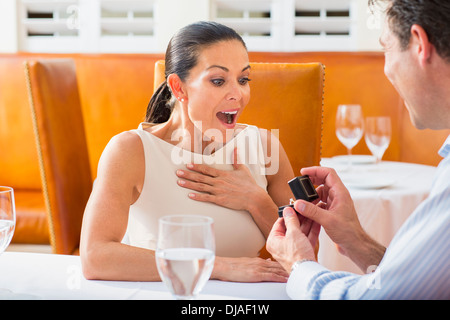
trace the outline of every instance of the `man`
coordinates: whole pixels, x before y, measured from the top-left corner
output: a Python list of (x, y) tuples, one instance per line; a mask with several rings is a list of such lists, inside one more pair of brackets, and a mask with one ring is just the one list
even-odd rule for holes
[[(287, 293), (292, 298), (325, 299), (450, 299), (450, 135), (439, 152), (443, 159), (438, 168), (429, 196), (412, 214), (404, 224), (386, 249), (368, 236), (359, 223), (351, 197), (334, 170), (318, 167), (301, 169), (301, 174), (310, 176), (320, 196), (320, 203), (314, 204), (299, 200), (295, 202), (295, 209), (301, 214), (300, 219), (291, 208), (285, 209), (282, 218), (275, 223), (269, 236), (267, 246), (269, 252), (291, 273), (287, 285)], [(387, 0), (386, 21), (380, 41), (385, 50), (385, 74), (405, 101), (412, 123), (418, 128), (445, 129), (450, 127), (450, 2), (446, 0)], [(364, 271), (371, 266), (376, 269), (373, 273), (360, 275), (344, 272), (331, 272), (316, 262), (313, 249), (318, 237), (318, 223), (338, 246), (340, 252), (350, 258)], [(370, 0), (371, 5), (377, 0)]]

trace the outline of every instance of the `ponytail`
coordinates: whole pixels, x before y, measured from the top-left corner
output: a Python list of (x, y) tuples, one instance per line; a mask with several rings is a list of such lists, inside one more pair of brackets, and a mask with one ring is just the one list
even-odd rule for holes
[(145, 121), (151, 123), (161, 123), (165, 122), (169, 119), (172, 112), (173, 107), (173, 103), (170, 102), (172, 95), (169, 86), (167, 85), (167, 81), (164, 81), (158, 88), (154, 93), (148, 105), (146, 115)]

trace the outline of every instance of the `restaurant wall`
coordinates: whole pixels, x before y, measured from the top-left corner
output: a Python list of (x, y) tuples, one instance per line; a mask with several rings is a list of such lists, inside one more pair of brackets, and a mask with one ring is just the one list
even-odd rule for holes
[[(245, 40), (250, 51), (292, 52), (301, 51), (380, 51), (379, 38), (383, 22), (382, 10), (370, 11), (366, 0), (271, 0), (259, 1), (243, 0), (239, 1), (211, 0), (151, 0), (129, 1), (81, 0), (57, 1), (52, 2), (36, 0), (0, 0), (0, 53), (28, 52), (77, 53), (163, 53), (170, 38), (180, 28), (192, 22), (203, 20), (212, 20), (222, 22), (242, 31)], [(242, 18), (236, 18), (232, 15), (223, 17), (223, 12), (233, 11)], [(302, 34), (304, 28), (312, 34)], [(302, 12), (307, 12), (306, 16), (301, 16)], [(47, 11), (50, 15), (41, 15)], [(105, 31), (107, 36), (101, 37)]]

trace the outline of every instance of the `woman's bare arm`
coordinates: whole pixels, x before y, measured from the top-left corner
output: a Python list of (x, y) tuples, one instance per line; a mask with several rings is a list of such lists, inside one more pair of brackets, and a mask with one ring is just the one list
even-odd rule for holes
[(113, 138), (105, 149), (99, 162), (98, 175), (84, 214), (80, 248), (80, 253), (84, 276), (89, 279), (145, 281), (156, 281), (160, 279), (156, 267), (154, 251), (130, 246), (121, 243), (127, 228), (129, 206), (138, 199), (143, 184), (145, 171), (145, 163), (143, 147), (140, 139), (135, 133), (125, 132)]

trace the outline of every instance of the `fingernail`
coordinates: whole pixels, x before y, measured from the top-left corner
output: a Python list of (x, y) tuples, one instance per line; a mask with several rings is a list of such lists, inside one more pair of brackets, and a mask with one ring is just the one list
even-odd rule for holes
[(187, 164), (187, 168), (191, 169), (195, 167), (194, 166), (193, 164)]
[(184, 171), (181, 170), (177, 170), (176, 173), (179, 177), (180, 176), (184, 175)]
[(190, 193), (187, 195), (191, 198), (195, 198), (195, 194), (194, 193)]
[(305, 211), (306, 205), (304, 202), (298, 201), (294, 204), (296, 210), (300, 213), (303, 213)]
[(288, 207), (284, 209), (283, 212), (283, 216), (285, 217), (289, 217), (293, 216), (294, 212), (294, 210), (292, 208)]
[(183, 180), (178, 180), (178, 182), (180, 185), (184, 185), (186, 182)]

